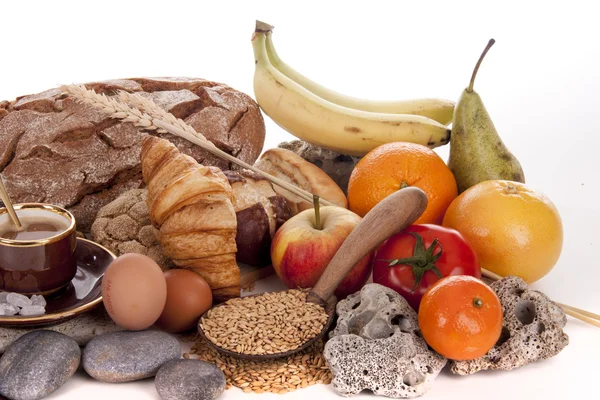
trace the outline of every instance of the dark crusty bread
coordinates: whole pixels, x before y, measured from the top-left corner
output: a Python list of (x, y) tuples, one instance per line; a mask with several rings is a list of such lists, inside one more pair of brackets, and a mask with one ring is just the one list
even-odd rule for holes
[(261, 176), (248, 170), (223, 171), (235, 193), (235, 201), (233, 205), (236, 213), (237, 225), (236, 243), (237, 247), (236, 259), (238, 262), (254, 266), (264, 266), (270, 264), (270, 247), (272, 238), (279, 227), (291, 217), (291, 210), (286, 200), (275, 192), (271, 183)]
[[(79, 231), (88, 232), (100, 208), (115, 199), (125, 191), (142, 186), (140, 159), (141, 139), (149, 134), (140, 131), (131, 124), (113, 120), (89, 106), (79, 104), (58, 89), (52, 89), (41, 93), (21, 97), (11, 102), (0, 102), (0, 168), (8, 190), (14, 202), (46, 202), (66, 207), (75, 214)], [(87, 87), (109, 95), (118, 90), (139, 93), (190, 124), (221, 149), (250, 164), (254, 163), (262, 150), (265, 134), (264, 121), (257, 104), (250, 97), (223, 84), (195, 78), (134, 78), (91, 83)], [(205, 165), (228, 169), (236, 169), (229, 162), (219, 159), (187, 141), (171, 135), (159, 135), (170, 140), (183, 152)]]

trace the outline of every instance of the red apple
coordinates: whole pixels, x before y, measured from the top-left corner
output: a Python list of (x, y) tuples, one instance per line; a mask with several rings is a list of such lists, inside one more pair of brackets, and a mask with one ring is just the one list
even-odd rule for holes
[[(308, 209), (294, 216), (284, 223), (276, 233), (271, 243), (271, 258), (275, 272), (288, 288), (310, 288), (314, 286), (337, 251), (347, 237), (361, 220), (360, 216), (347, 209), (334, 206), (320, 207), (320, 227), (317, 226), (314, 209)], [(371, 273), (372, 259), (375, 252), (371, 252), (357, 263), (351, 271), (340, 284), (335, 292), (336, 298), (341, 299), (360, 290), (367, 281)]]

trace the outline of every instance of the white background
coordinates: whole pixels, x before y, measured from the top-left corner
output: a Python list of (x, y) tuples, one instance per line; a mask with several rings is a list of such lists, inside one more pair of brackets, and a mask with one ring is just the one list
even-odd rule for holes
[[(554, 201), (563, 218), (565, 239), (562, 257), (553, 272), (533, 286), (556, 300), (600, 313), (600, 265), (598, 261), (600, 216), (599, 159), (600, 31), (594, 4), (567, 1), (561, 3), (455, 2), (324, 2), (260, 2), (190, 1), (136, 2), (104, 0), (100, 2), (24, 1), (3, 1), (0, 7), (0, 99), (11, 100), (20, 95), (35, 93), (61, 84), (144, 76), (191, 76), (220, 81), (253, 96), (252, 82), (254, 65), (250, 40), (256, 18), (275, 25), (274, 43), (282, 59), (306, 75), (331, 88), (354, 96), (377, 99), (398, 99), (429, 96), (456, 99), (467, 84), (474, 64), (491, 36), (497, 41), (480, 69), (476, 85), (505, 143), (520, 159), (529, 186), (544, 192)], [(509, 372), (485, 372), (464, 378), (442, 373), (425, 399), (589, 399), (598, 398), (595, 365), (600, 355), (600, 330), (571, 319), (566, 329), (572, 343), (555, 358)], [(158, 399), (152, 381), (114, 385), (101, 383), (79, 374), (48, 399)], [(284, 399), (339, 398), (330, 388), (320, 385), (285, 395)], [(267, 148), (293, 138), (267, 118)], [(225, 393), (222, 399), (259, 398), (234, 389)], [(446, 160), (448, 147), (436, 150)], [(259, 395), (263, 398), (279, 399), (278, 395)]]

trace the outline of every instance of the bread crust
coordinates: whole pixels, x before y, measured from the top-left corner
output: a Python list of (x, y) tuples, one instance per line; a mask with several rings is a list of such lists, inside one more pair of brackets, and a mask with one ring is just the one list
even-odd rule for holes
[[(87, 233), (101, 208), (129, 190), (143, 187), (140, 160), (141, 143), (144, 137), (152, 135), (170, 140), (181, 151), (206, 166), (215, 166), (221, 169), (233, 169), (237, 167), (189, 142), (173, 135), (142, 131), (132, 124), (115, 120), (88, 105), (80, 104), (57, 87), (43, 92), (20, 97), (10, 102), (0, 101), (0, 170), (14, 202), (46, 202), (65, 207), (75, 214), (78, 230)], [(250, 164), (254, 163), (262, 151), (265, 135), (264, 121), (257, 103), (249, 96), (221, 83), (195, 78), (162, 78), (135, 78), (86, 83), (86, 87), (110, 96), (121, 90), (137, 94), (150, 99), (166, 110), (183, 119), (224, 151)]]
[(280, 225), (291, 217), (291, 212), (286, 200), (275, 192), (272, 184), (261, 175), (248, 170), (223, 171), (235, 193), (234, 205), (238, 225), (236, 238), (237, 248), (236, 258), (238, 262), (254, 266), (265, 266), (270, 264), (270, 247), (273, 236)]
[[(255, 165), (259, 169), (276, 176), (324, 199), (329, 201), (335, 205), (346, 208), (348, 207), (347, 199), (340, 187), (322, 170), (291, 151), (286, 149), (278, 148), (274, 148), (265, 151)], [(313, 204), (304, 200), (298, 196), (278, 186), (274, 186), (275, 191), (286, 199), (290, 206), (292, 213), (296, 214), (302, 211), (313, 207)]]

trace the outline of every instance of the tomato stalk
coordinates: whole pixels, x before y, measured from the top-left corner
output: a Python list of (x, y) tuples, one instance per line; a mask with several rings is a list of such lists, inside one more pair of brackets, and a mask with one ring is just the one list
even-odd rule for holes
[[(412, 291), (415, 291), (420, 284), (424, 274), (428, 271), (433, 271), (440, 280), (444, 277), (435, 264), (435, 263), (441, 256), (443, 252), (442, 246), (437, 238), (433, 242), (429, 248), (425, 249), (422, 237), (418, 233), (412, 232), (408, 232), (416, 238), (416, 240), (413, 252), (413, 256), (405, 258), (388, 260), (380, 260), (388, 263), (388, 267), (392, 267), (398, 265), (407, 265), (411, 268), (414, 275), (415, 281)], [(439, 247), (439, 251), (435, 253), (436, 247)]]

